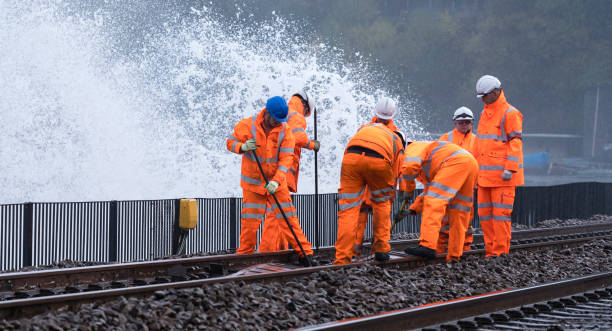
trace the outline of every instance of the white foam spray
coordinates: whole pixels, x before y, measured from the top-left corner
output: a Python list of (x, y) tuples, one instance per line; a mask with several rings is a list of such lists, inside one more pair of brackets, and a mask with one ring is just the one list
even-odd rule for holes
[[(207, 8), (196, 8), (167, 20), (154, 29), (129, 35), (113, 15), (129, 6), (132, 12), (146, 14), (147, 8), (142, 4), (127, 5), (120, 2), (105, 2), (110, 10), (73, 10), (70, 2), (0, 2), (0, 193), (0, 203), (35, 201), (74, 201), (239, 196), (240, 156), (226, 150), (225, 141), (237, 121), (261, 111), (268, 97), (275, 95), (289, 97), (304, 85), (317, 102), (318, 134), (323, 146), (319, 153), (319, 192), (326, 193), (337, 191), (343, 149), (358, 127), (370, 119), (377, 98), (387, 94), (362, 63), (346, 64), (339, 50), (316, 41), (315, 36), (298, 34), (296, 24), (272, 15), (270, 21), (257, 24), (240, 24), (240, 19), (228, 23)], [(401, 116), (396, 120), (405, 133), (422, 134), (410, 100), (399, 100)], [(298, 193), (314, 193), (313, 152), (304, 151)], [(310, 116), (307, 132), (313, 136), (313, 120)]]

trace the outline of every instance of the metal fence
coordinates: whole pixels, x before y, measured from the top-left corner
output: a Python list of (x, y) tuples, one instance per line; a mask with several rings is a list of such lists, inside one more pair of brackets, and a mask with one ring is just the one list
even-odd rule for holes
[[(178, 200), (160, 200), (47, 203), (33, 203), (0, 205), (0, 270), (10, 270), (28, 266), (44, 265), (63, 260), (102, 262), (120, 262), (152, 259), (170, 255), (176, 245)], [(564, 185), (541, 187), (518, 187), (512, 217), (514, 223), (532, 225), (542, 220), (556, 218), (582, 218), (597, 214), (612, 214), (612, 183), (576, 183)], [(241, 198), (220, 198), (216, 199), (198, 199), (198, 226), (187, 237), (185, 248), (187, 254), (232, 249), (238, 246), (240, 229)], [(293, 195), (301, 226), (312, 245), (330, 246), (335, 243), (337, 232), (337, 194), (319, 194), (318, 231), (315, 225), (314, 195)], [(397, 225), (393, 232), (419, 232), (420, 218), (411, 216)], [(371, 221), (366, 228), (366, 237), (372, 236)], [(471, 224), (478, 228), (477, 215)], [(399, 201), (392, 206), (395, 212), (399, 207)]]

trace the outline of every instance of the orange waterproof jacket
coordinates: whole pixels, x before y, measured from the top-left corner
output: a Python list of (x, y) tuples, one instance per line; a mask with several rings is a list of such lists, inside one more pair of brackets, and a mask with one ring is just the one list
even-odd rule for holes
[(476, 135), (471, 131), (466, 134), (461, 133), (456, 128), (444, 134), (437, 140), (442, 141), (447, 141), (457, 145), (461, 147), (471, 153), (475, 158), (477, 154), (477, 147), (478, 139)]
[(273, 180), (282, 185), (286, 185), (286, 175), (293, 161), (294, 143), (294, 137), (286, 123), (282, 123), (282, 125), (271, 129), (267, 136), (263, 128), (264, 114), (267, 110), (264, 108), (258, 115), (240, 120), (234, 128), (233, 134), (227, 139), (226, 146), (229, 151), (242, 155), (241, 178), (241, 188), (260, 194), (267, 194), (267, 190), (264, 188), (265, 182), (261, 174), (256, 161), (251, 151), (244, 153), (240, 149), (243, 143), (250, 139), (255, 138), (258, 146), (255, 151), (262, 165), (266, 176), (269, 181)]
[[(522, 114), (506, 101), (503, 91), (494, 103), (485, 105), (478, 124), (478, 150), (475, 156), (479, 164), (478, 185), (485, 187), (516, 186), (524, 184), (522, 140)], [(509, 170), (514, 172), (511, 180), (505, 181), (501, 178), (503, 170)]]
[(306, 148), (310, 150), (314, 149), (315, 143), (311, 140), (310, 140), (305, 130), (307, 126), (302, 102), (299, 96), (293, 96), (288, 103), (289, 108), (288, 115), (288, 124), (295, 138), (295, 143), (293, 163), (287, 176), (287, 183), (291, 192), (297, 192), (297, 185), (298, 181), (300, 157), (302, 148)]
[[(404, 160), (401, 166), (401, 170), (402, 178), (407, 182), (412, 182), (412, 190), (414, 190), (414, 180), (418, 179), (423, 185), (427, 186), (432, 185), (432, 181), (444, 163), (449, 159), (461, 153), (470, 153), (457, 145), (444, 141), (415, 141), (408, 145), (404, 153)], [(418, 213), (421, 212), (423, 204), (423, 195), (419, 195), (410, 208)]]
[(370, 123), (362, 126), (349, 142), (347, 145), (347, 149), (352, 146), (361, 146), (377, 152), (379, 154), (384, 157), (384, 158), (392, 168), (395, 174), (399, 174), (399, 171), (403, 156), (403, 146), (400, 138), (391, 130), (383, 124), (379, 123)]

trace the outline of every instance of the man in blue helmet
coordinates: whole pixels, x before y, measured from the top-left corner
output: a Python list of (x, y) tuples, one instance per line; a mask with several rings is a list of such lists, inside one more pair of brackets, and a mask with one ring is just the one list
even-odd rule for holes
[[(257, 115), (240, 120), (234, 128), (233, 134), (227, 139), (226, 146), (229, 151), (242, 155), (241, 180), (241, 186), (243, 190), (243, 202), (242, 206), (240, 244), (236, 254), (246, 254), (253, 253), (257, 240), (256, 234), (261, 222), (265, 217), (267, 210), (272, 210), (276, 215), (276, 226), (270, 226), (274, 231), (263, 234), (260, 246), (260, 251), (272, 251), (277, 246), (279, 231), (294, 248), (299, 247), (271, 194), (275, 194), (306, 255), (297, 250), (301, 263), (306, 266), (313, 264), (311, 245), (306, 238), (299, 224), (295, 207), (293, 206), (286, 180), (287, 173), (293, 163), (293, 156), (295, 141), (290, 128), (286, 125), (288, 110), (288, 106), (283, 97), (277, 96), (269, 98), (264, 109)], [(254, 155), (259, 159), (265, 175), (269, 181), (267, 185), (260, 171)]]

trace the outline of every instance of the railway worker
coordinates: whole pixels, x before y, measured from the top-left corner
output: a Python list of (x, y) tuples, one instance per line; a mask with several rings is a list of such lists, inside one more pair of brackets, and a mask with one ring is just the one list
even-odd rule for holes
[[(442, 135), (438, 140), (451, 142), (461, 147), (476, 157), (477, 137), (472, 131), (474, 118), (472, 111), (468, 108), (463, 106), (454, 111), (453, 115), (454, 129)], [(438, 253), (446, 253), (448, 245), (449, 228), (450, 230), (448, 212), (442, 220), (442, 224), (438, 240), (437, 249), (436, 249)], [(469, 222), (464, 243), (464, 251), (471, 250), (471, 245), (473, 242), (473, 229), (470, 222), (473, 220), (473, 207), (469, 217)]]
[(478, 127), (478, 145), (477, 158), (480, 170), (478, 178), (478, 212), (485, 243), (486, 256), (490, 257), (508, 253), (510, 248), (511, 230), (511, 216), (515, 195), (515, 187), (524, 184), (523, 167), (522, 134), (522, 114), (507, 101), (498, 78), (488, 75), (483, 75), (476, 83), (476, 95), (484, 102), (484, 108), (480, 116)]
[[(356, 228), (354, 246), (353, 245), (354, 257), (360, 257), (367, 223), (369, 214), (372, 213), (372, 207), (369, 195), (369, 190), (367, 185), (363, 195), (363, 200), (359, 212), (358, 220)], [(393, 118), (398, 110), (395, 103), (391, 98), (384, 97), (377, 103), (374, 116), (369, 123), (364, 124), (361, 128), (373, 123), (381, 123), (391, 130), (399, 132), (399, 130), (393, 122)], [(397, 173), (396, 175), (393, 177), (397, 177)]]
[(417, 247), (406, 248), (405, 252), (412, 255), (424, 257), (430, 259), (435, 257), (439, 234), (443, 217), (448, 214), (449, 222), (449, 235), (447, 261), (459, 260), (463, 253), (465, 235), (469, 222), (469, 217), (472, 207), (472, 196), (478, 173), (478, 165), (475, 158), (467, 151), (452, 143), (440, 141), (433, 142), (413, 142), (406, 147), (404, 161), (401, 167), (401, 172), (404, 179), (412, 181), (417, 178), (424, 186), (423, 193), (418, 196), (408, 209), (411, 214), (421, 213), (421, 224), (419, 242)]
[[(309, 138), (306, 132), (307, 123), (305, 118), (310, 116), (315, 110), (314, 98), (310, 97), (303, 89), (295, 93), (289, 101), (288, 104), (289, 109), (288, 114), (288, 124), (295, 138), (295, 144), (293, 162), (287, 174), (287, 183), (290, 192), (296, 193), (297, 189), (299, 170), (301, 152), (303, 148), (317, 152), (320, 148), (320, 141)], [(278, 251), (289, 248), (287, 239), (283, 237), (277, 227), (271, 227), (272, 222), (264, 222), (263, 235), (270, 237), (278, 236), (278, 240), (269, 240), (271, 244), (276, 244), (272, 247), (260, 247), (260, 250)], [(267, 213), (266, 219), (275, 215), (272, 213)]]
[[(275, 194), (302, 246), (305, 252), (305, 257), (299, 250), (300, 262), (307, 266), (309, 261), (313, 262), (311, 245), (306, 238), (302, 231), (298, 221), (295, 208), (292, 203), (286, 179), (286, 175), (293, 162), (294, 137), (290, 129), (286, 124), (288, 111), (288, 106), (283, 97), (276, 96), (267, 100), (265, 108), (256, 115), (240, 120), (234, 128), (233, 133), (227, 140), (226, 145), (229, 151), (242, 155), (241, 176), (241, 186), (243, 190), (240, 243), (237, 254), (253, 254), (257, 239), (256, 234), (267, 209), (273, 210), (276, 215), (275, 221), (283, 234), (294, 248), (298, 247), (297, 243), (271, 195)], [(266, 185), (255, 158), (259, 159), (269, 181)], [(261, 246), (271, 245), (265, 242), (271, 239), (262, 236)]]
[(370, 191), (369, 196), (373, 212), (373, 226), (374, 240), (372, 246), (376, 261), (387, 261), (389, 257), (389, 252), (391, 200), (395, 192), (395, 178), (394, 173), (401, 163), (404, 146), (400, 136), (381, 123), (371, 123), (359, 129), (357, 133), (349, 141), (342, 160), (340, 184), (338, 199), (339, 208), (338, 215), (338, 234), (335, 246), (336, 252), (336, 258), (333, 264), (346, 264), (351, 262), (359, 213), (363, 200), (363, 194), (367, 186)]

